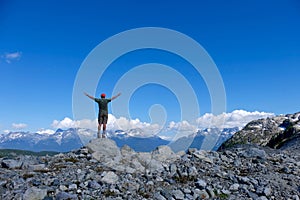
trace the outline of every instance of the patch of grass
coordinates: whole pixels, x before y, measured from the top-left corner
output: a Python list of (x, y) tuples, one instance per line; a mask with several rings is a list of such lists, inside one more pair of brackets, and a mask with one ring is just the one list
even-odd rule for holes
[(98, 166), (98, 167), (95, 168), (94, 171), (99, 173), (104, 171), (104, 168)]
[(150, 198), (150, 194), (148, 193), (139, 191), (139, 195), (143, 197), (144, 198), (149, 199)]
[(229, 195), (227, 194), (222, 194), (224, 193), (217, 195), (220, 199), (228, 199), (229, 197)]
[(65, 161), (68, 162), (76, 163), (80, 161), (79, 160), (75, 158), (71, 157), (70, 158), (66, 158)]
[(173, 178), (175, 179), (174, 180), (178, 183), (184, 183), (193, 182), (197, 179), (195, 177), (191, 176), (177, 176)]
[(61, 170), (62, 169), (67, 168), (67, 166), (62, 164), (55, 164), (57, 165), (53, 166), (54, 170), (57, 171)]
[(45, 173), (47, 173), (51, 171), (52, 170), (46, 169), (42, 169), (38, 170), (34, 170), (34, 172)]
[(34, 177), (34, 174), (23, 174), (23, 179), (25, 179), (26, 181), (26, 179)]
[(105, 190), (103, 193), (103, 194), (105, 197), (116, 196), (117, 194), (115, 192), (108, 189), (109, 190)]
[(217, 189), (216, 191), (215, 189), (214, 192), (215, 196), (219, 199), (228, 199), (229, 197), (229, 195), (227, 194), (222, 193), (218, 193)]

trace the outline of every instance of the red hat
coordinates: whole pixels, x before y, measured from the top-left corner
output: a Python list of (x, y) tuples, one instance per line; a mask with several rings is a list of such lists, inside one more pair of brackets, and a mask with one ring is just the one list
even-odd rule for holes
[(106, 95), (103, 93), (101, 94), (101, 98), (105, 98)]

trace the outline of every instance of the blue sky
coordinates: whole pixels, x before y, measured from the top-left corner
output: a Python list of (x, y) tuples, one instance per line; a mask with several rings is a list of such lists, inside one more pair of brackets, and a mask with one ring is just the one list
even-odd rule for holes
[[(72, 94), (77, 72), (87, 55), (99, 44), (111, 36), (127, 30), (143, 27), (159, 27), (171, 29), (189, 36), (202, 45), (214, 61), (222, 77), (226, 92), (226, 112), (237, 110), (268, 112), (278, 114), (294, 113), (300, 110), (298, 86), (299, 82), (300, 62), (300, 4), (298, 0), (251, 1), (129, 1), (40, 1), (2, 0), (0, 4), (0, 114), (0, 132), (18, 127), (32, 131), (42, 128), (51, 128), (52, 120), (62, 120), (66, 117), (73, 118), (72, 103)], [(122, 75), (135, 66), (147, 63), (161, 63), (176, 69), (189, 80), (198, 98), (201, 115), (211, 112), (211, 103), (209, 93), (203, 80), (192, 68), (188, 62), (169, 52), (148, 49), (132, 52), (119, 58), (109, 67), (100, 81), (95, 96), (103, 92), (111, 95), (114, 85)], [(168, 121), (180, 121), (179, 102), (169, 89), (154, 84), (141, 87), (132, 96), (129, 103), (131, 117), (150, 123), (148, 111), (152, 104), (160, 104), (165, 107)], [(125, 100), (121, 96), (115, 103)], [(113, 115), (118, 116), (118, 111), (114, 111)], [(178, 84), (174, 79), (174, 85)]]

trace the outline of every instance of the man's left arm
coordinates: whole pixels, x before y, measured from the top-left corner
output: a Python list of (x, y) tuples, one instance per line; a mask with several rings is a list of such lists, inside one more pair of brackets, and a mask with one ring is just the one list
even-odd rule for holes
[(117, 95), (112, 97), (111, 100), (113, 100), (120, 96), (121, 94), (122, 93), (118, 93)]

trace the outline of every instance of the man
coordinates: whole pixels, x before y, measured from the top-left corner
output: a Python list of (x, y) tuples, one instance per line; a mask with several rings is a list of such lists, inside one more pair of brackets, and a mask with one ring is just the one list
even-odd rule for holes
[(107, 95), (103, 94), (105, 93), (101, 94), (101, 99), (93, 97), (86, 93), (84, 93), (86, 96), (98, 103), (99, 108), (98, 119), (98, 128), (97, 137), (100, 138), (100, 136), (101, 126), (103, 125), (102, 139), (106, 137), (106, 126), (108, 118), (108, 103), (115, 99), (121, 95), (121, 93), (117, 94), (117, 95), (107, 99), (104, 97)]

